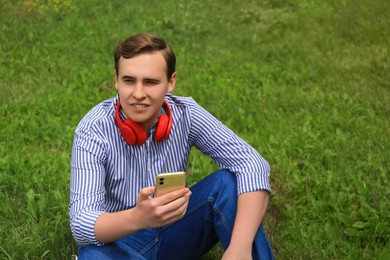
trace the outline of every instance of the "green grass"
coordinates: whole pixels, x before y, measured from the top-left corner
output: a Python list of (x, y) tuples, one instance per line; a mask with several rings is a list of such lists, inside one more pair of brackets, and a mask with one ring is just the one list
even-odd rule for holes
[[(271, 183), (273, 191), (265, 223), (277, 259), (390, 259), (390, 163), (389, 159), (390, 109), (390, 28), (390, 5), (387, 1), (337, 0), (209, 1), (146, 1), (131, 3), (127, 1), (84, 1), (26, 0), (12, 1), (0, 0), (0, 156), (0, 259), (68, 259), (72, 253), (72, 242), (67, 211), (69, 199), (69, 170), (73, 131), (83, 115), (97, 103), (116, 94), (114, 87), (112, 52), (115, 44), (129, 35), (140, 32), (154, 32), (172, 43), (178, 59), (178, 81), (175, 94), (191, 96), (257, 149), (272, 164)], [(217, 167), (195, 150), (188, 169), (194, 182)], [(205, 258), (218, 259), (221, 253), (218, 247)]]

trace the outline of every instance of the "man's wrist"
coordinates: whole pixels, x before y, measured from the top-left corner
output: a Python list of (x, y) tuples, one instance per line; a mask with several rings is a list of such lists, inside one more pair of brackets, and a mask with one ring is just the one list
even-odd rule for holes
[(251, 252), (253, 244), (253, 240), (249, 240), (240, 238), (234, 239), (233, 236), (229, 245), (232, 249), (246, 250), (250, 250)]

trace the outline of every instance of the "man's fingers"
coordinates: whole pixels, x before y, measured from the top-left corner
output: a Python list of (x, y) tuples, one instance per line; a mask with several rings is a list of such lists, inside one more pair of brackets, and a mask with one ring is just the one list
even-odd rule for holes
[(180, 190), (170, 192), (166, 194), (162, 195), (158, 197), (163, 203), (163, 204), (167, 204), (179, 198), (184, 196), (188, 193), (190, 193), (190, 192), (189, 188), (184, 188), (182, 189), (178, 189)]
[(176, 221), (182, 218), (185, 214), (187, 210), (188, 204), (188, 200), (178, 206), (173, 209), (174, 210), (168, 211), (165, 215), (165, 216), (167, 223), (172, 223), (170, 222)]
[[(162, 207), (163, 211), (170, 216), (175, 215), (185, 215), (180, 213), (181, 211), (182, 213), (186, 211), (188, 205), (190, 194), (191, 196), (191, 191), (188, 190), (185, 194), (177, 198), (172, 201), (170, 201), (163, 206)], [(167, 195), (169, 194), (164, 194)]]

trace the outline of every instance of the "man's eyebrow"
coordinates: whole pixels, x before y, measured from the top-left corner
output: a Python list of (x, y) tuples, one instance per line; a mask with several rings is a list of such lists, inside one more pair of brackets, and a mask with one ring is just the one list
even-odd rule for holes
[(135, 77), (129, 76), (127, 75), (125, 75), (120, 78), (123, 80), (127, 80), (131, 79), (131, 80), (135, 79)]
[(145, 78), (142, 80), (146, 81), (151, 82), (160, 82), (160, 80), (155, 78)]
[[(126, 80), (136, 80), (136, 77), (131, 76), (127, 75), (125, 75), (121, 77), (121, 80), (125, 81)], [(160, 79), (154, 78), (145, 78), (141, 80), (144, 80), (142, 81), (151, 82), (160, 82)]]

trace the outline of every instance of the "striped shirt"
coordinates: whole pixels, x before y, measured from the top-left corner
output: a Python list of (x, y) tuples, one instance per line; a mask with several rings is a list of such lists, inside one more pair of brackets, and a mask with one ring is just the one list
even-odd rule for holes
[(210, 157), (223, 169), (227, 169), (236, 174), (238, 186), (237, 194), (259, 190), (266, 190), (271, 191), (269, 184), (270, 165), (256, 151), (192, 99), (167, 94), (165, 98), (172, 110), (173, 125), (168, 139), (161, 142), (153, 141), (155, 126), (150, 130), (146, 143), (142, 145), (128, 145), (123, 138), (115, 122), (114, 114), (118, 96), (104, 101), (92, 109), (80, 122), (75, 131), (72, 154), (71, 171), (69, 212), (72, 232), (75, 239), (80, 245), (92, 244), (101, 245), (94, 235), (94, 225), (98, 217), (104, 213), (124, 210), (134, 207), (137, 201), (137, 196), (142, 188), (155, 185), (155, 178), (158, 173), (167, 172), (185, 171), (191, 147), (194, 146), (206, 155)]

